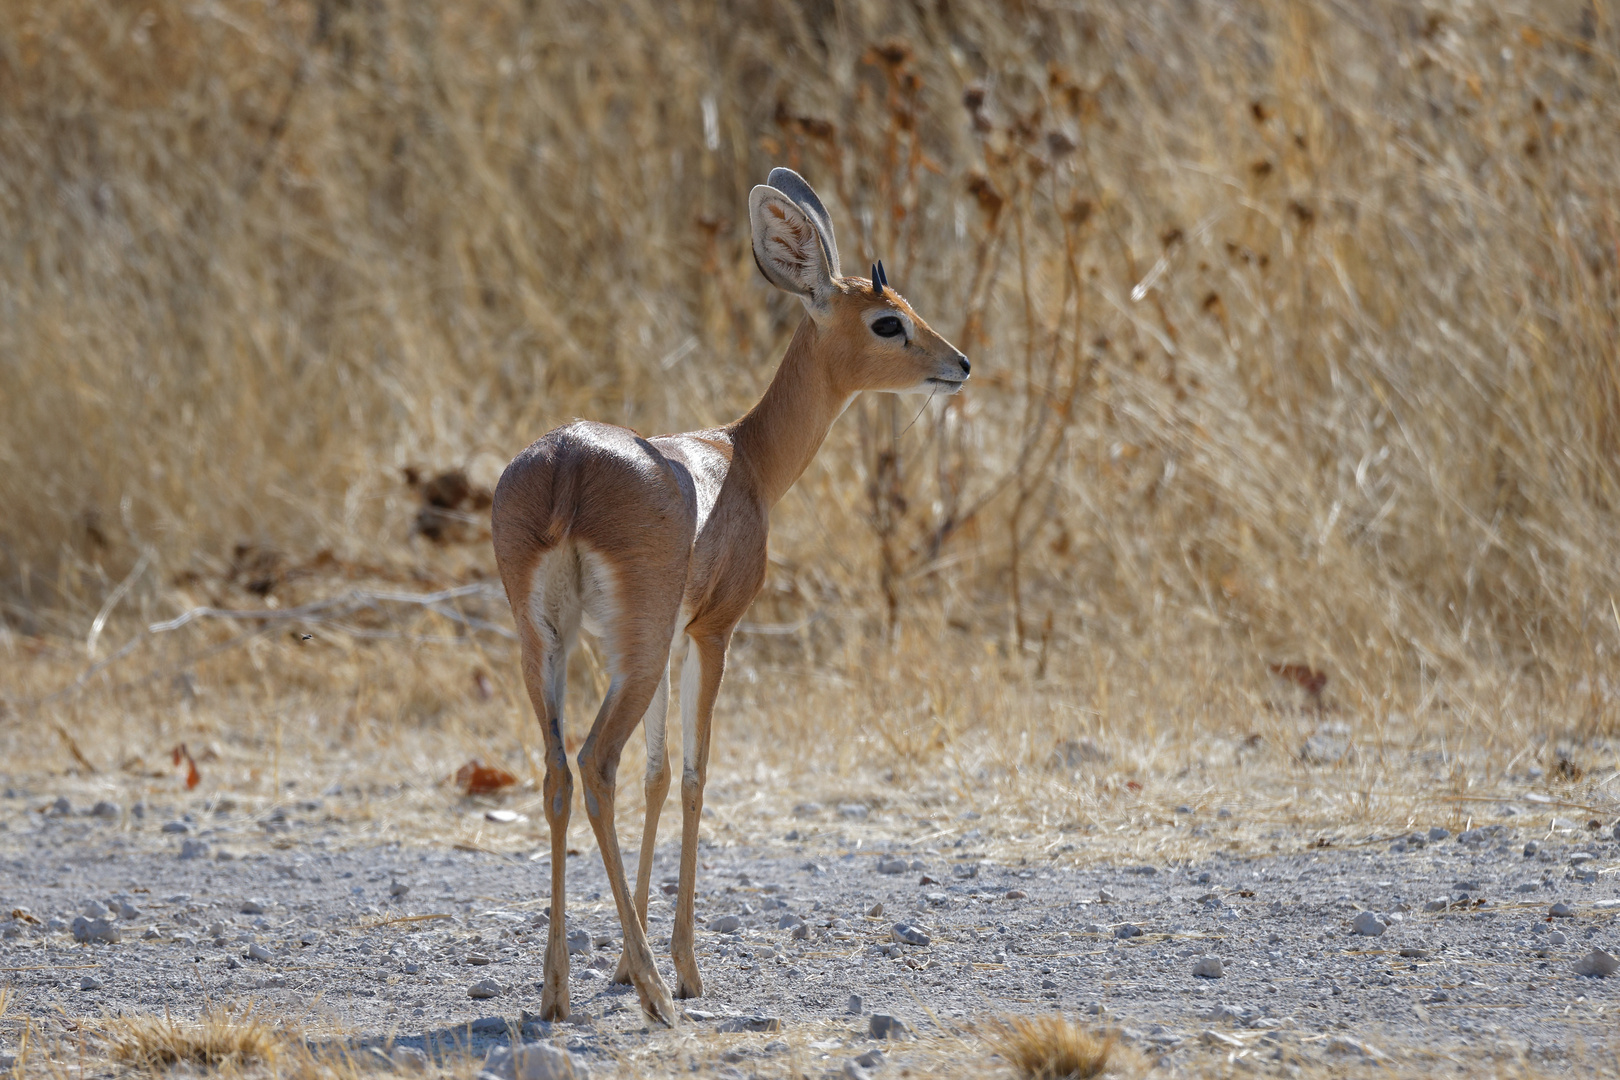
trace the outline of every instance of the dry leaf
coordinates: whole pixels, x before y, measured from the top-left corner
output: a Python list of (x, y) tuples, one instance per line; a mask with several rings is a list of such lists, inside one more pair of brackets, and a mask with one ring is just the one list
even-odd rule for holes
[(173, 763), (177, 768), (184, 762), (186, 768), (185, 787), (189, 790), (194, 789), (200, 783), (201, 777), (195, 762), (184, 743), (175, 747), (172, 752)]
[(495, 766), (486, 766), (477, 759), (473, 759), (458, 769), (454, 776), (454, 781), (468, 795), (487, 794), (515, 784), (517, 781), (515, 776), (505, 770)]

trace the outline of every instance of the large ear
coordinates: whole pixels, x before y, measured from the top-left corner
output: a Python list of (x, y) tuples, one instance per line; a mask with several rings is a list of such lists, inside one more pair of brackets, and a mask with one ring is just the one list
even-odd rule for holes
[(829, 214), (813, 189), (800, 175), (790, 169), (778, 166), (770, 172), (767, 184), (785, 194), (807, 213), (816, 227), (832, 276), (837, 278), (842, 276), (832, 223)]
[(832, 272), (815, 225), (806, 211), (784, 193), (770, 186), (760, 185), (751, 190), (749, 201), (753, 254), (763, 275), (780, 289), (800, 296), (814, 308), (823, 307), (832, 291)]

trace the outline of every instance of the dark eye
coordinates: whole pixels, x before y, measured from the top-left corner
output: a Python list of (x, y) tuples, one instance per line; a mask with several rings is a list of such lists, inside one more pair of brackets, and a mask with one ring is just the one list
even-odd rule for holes
[(893, 337), (902, 334), (904, 329), (902, 322), (896, 316), (883, 316), (873, 322), (870, 327), (874, 333), (883, 337)]

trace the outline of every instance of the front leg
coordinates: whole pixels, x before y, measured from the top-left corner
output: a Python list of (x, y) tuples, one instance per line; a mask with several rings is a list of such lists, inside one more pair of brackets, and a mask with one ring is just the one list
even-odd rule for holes
[(703, 995), (703, 985), (695, 957), (695, 879), (699, 830), (710, 745), (712, 712), (721, 681), (730, 632), (722, 636), (703, 638), (693, 637), (682, 671), (681, 695), (683, 751), (682, 803), (683, 821), (677, 904), (670, 951), (677, 975), (676, 998), (691, 998)]

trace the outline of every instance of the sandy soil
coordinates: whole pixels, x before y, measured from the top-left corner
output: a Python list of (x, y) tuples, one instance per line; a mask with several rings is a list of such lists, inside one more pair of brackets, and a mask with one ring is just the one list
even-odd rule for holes
[[(573, 1018), (565, 1025), (531, 1023), (523, 1011), (538, 1008), (549, 872), (544, 856), (350, 842), (338, 794), (252, 814), (223, 809), (185, 821), (178, 806), (53, 809), (50, 798), (13, 791), (0, 803), (1, 909), (14, 914), (0, 943), (5, 979), (18, 991), (6, 1035), (10, 1054), (25, 1019), (45, 1033), (82, 1017), (126, 1011), (195, 1015), (206, 1001), (237, 1000), (362, 1045), (413, 1044), (444, 1058), (518, 1033), (560, 1040), (589, 1061), (653, 1069), (705, 1066), (740, 1075), (827, 1074), (870, 1047), (871, 1013), (897, 1014), (922, 1038), (886, 1045), (891, 1063), (931, 1053), (987, 1015), (1057, 1009), (1111, 1026), (1158, 1065), (1174, 1068), (1225, 1056), (1283, 1072), (1314, 1061), (1369, 1065), (1440, 1053), (1564, 1062), (1615, 1036), (1620, 979), (1577, 975), (1577, 962), (1595, 947), (1620, 952), (1620, 843), (1580, 822), (1425, 840), (1143, 866), (997, 865), (970, 830), (938, 848), (925, 836), (850, 839), (836, 808), (808, 808), (756, 844), (703, 850), (699, 920), (737, 916), (736, 931), (700, 930), (699, 958), (708, 990), (681, 1031), (649, 1030), (630, 989), (610, 983), (618, 929), (595, 851), (571, 858), (569, 924), (595, 941), (572, 961)], [(120, 941), (76, 943), (74, 920), (100, 904)], [(655, 886), (651, 920), (654, 945), (666, 947), (674, 903)], [(673, 880), (676, 850), (660, 846), (654, 883)], [(1364, 910), (1380, 916), (1378, 936), (1355, 934), (1352, 921)], [(485, 978), (502, 988), (492, 999), (472, 1000), (468, 988)], [(928, 945), (901, 944), (897, 924), (921, 930)], [(1218, 978), (1194, 975), (1203, 957), (1220, 960)]]

